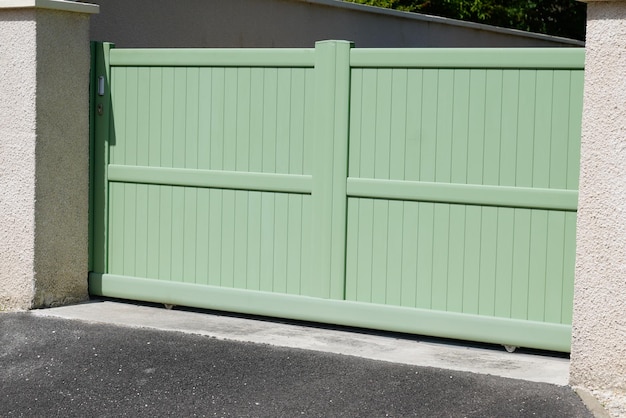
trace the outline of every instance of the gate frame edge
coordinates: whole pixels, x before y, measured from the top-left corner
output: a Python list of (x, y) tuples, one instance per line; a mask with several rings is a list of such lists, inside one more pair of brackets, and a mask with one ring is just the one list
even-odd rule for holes
[(497, 344), (562, 352), (569, 352), (571, 341), (571, 325), (551, 323), (442, 311), (341, 300), (337, 300), (251, 290), (141, 278), (117, 275), (91, 273), (90, 278), (90, 294), (97, 295), (214, 310), (314, 322), (403, 333)]

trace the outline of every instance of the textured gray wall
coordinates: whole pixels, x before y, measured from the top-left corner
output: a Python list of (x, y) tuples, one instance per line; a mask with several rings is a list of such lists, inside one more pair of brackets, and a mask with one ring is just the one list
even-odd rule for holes
[(626, 2), (601, 2), (588, 3), (588, 15), (586, 61), (577, 236), (577, 250), (571, 367), (571, 384), (587, 389), (603, 401), (615, 416), (626, 416), (626, 84), (623, 79), (626, 72)]
[(33, 10), (0, 10), (0, 87), (0, 310), (26, 309), (30, 306), (34, 289), (33, 273), (34, 269), (35, 192), (36, 90), (36, 24)]
[(21, 310), (81, 301), (87, 298), (89, 162), (89, 19), (87, 14), (34, 8), (16, 9), (0, 8), (0, 145), (0, 310)]
[(35, 265), (36, 279), (34, 307), (63, 304), (87, 298), (88, 241), (89, 151), (89, 71), (90, 67), (89, 16), (85, 14), (70, 13), (58, 11), (38, 10), (37, 15), (37, 126), (35, 208), (36, 229), (35, 234)]
[(337, 39), (354, 41), (356, 47), (540, 47), (581, 45), (554, 38), (517, 31), (496, 29), (487, 26), (393, 11), (386, 11), (365, 6), (328, 0), (148, 0), (89, 0), (101, 5), (100, 14), (92, 18), (91, 40), (115, 42), (118, 47), (313, 47), (316, 40)]

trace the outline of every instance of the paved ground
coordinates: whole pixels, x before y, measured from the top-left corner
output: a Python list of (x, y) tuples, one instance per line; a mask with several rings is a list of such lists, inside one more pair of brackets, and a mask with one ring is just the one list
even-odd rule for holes
[(224, 339), (350, 355), (405, 364), (472, 372), (567, 386), (569, 375), (569, 360), (566, 355), (537, 355), (536, 351), (519, 349), (512, 355), (499, 346), (471, 344), (456, 341), (410, 336), (403, 334), (366, 332), (344, 327), (328, 327), (299, 322), (270, 320), (258, 317), (225, 315), (215, 311), (183, 309), (178, 307), (172, 310), (165, 310), (161, 304), (146, 304), (106, 299), (96, 299), (91, 303), (33, 311), (33, 314), (127, 326), (186, 332)]
[[(214, 338), (196, 330), (194, 334), (172, 331), (106, 323), (106, 316), (86, 321), (68, 318), (69, 311), (46, 310), (29, 313), (5, 313), (0, 315), (0, 417), (25, 416), (182, 416), (269, 417), (315, 416), (320, 417), (405, 417), (586, 417), (591, 416), (576, 394), (567, 386), (385, 361), (312, 350)], [(248, 319), (209, 315), (201, 313), (168, 311), (154, 307), (121, 305), (117, 309), (144, 309), (153, 318), (187, 315), (209, 317), (230, 325), (234, 336), (245, 334), (233, 321), (247, 321), (254, 329), (258, 323)], [(296, 341), (302, 326), (261, 321), (277, 334), (293, 332)], [(355, 336), (362, 345), (364, 336), (343, 330), (337, 332)], [(401, 338), (383, 335), (374, 337), (399, 342)], [(481, 357), (468, 351), (468, 361)], [(349, 337), (333, 335), (325, 338), (339, 340)], [(445, 353), (447, 344), (439, 344), (440, 352)], [(91, 304), (91, 313), (103, 305)]]

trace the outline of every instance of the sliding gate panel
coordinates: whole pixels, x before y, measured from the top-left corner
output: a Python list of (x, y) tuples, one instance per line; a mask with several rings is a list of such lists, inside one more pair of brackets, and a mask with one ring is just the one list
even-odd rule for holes
[(90, 290), (92, 294), (518, 346), (567, 351), (570, 347), (584, 50), (572, 49), (355, 49), (346, 41), (323, 41), (313, 49), (119, 49), (103, 44), (96, 46), (94, 80), (93, 224)]
[[(180, 58), (177, 66), (153, 65), (141, 66), (125, 61), (125, 50), (111, 51), (111, 99), (113, 119), (108, 170), (109, 205), (108, 273), (114, 275), (315, 296), (319, 292), (310, 282), (311, 164), (312, 102), (315, 90), (312, 68), (244, 67), (207, 67), (187, 66), (185, 59), (193, 60), (195, 55), (206, 55), (207, 51), (193, 51)], [(152, 60), (158, 62), (182, 51), (154, 51)]]
[[(443, 63), (427, 55), (416, 65), (389, 58), (381, 68), (374, 61), (352, 69), (350, 148), (348, 182), (348, 216), (346, 298), (350, 300), (495, 317), (535, 321), (538, 328), (571, 323), (580, 130), (582, 71), (543, 67), (543, 55), (524, 50), (526, 61), (511, 68), (496, 68), (480, 58), (462, 54)], [(354, 50), (365, 60), (370, 50)]]

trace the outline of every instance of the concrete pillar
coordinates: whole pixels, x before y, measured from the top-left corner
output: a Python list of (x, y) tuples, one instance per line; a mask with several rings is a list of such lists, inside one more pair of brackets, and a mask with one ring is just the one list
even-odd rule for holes
[(0, 0), (0, 310), (23, 310), (80, 301), (87, 298), (89, 158), (89, 71), (90, 67), (89, 16), (99, 10), (97, 5), (55, 0)]
[(588, 6), (584, 99), (577, 236), (577, 248), (573, 332), (570, 375), (571, 385), (592, 392), (614, 416), (626, 416), (626, 1), (589, 1)]

